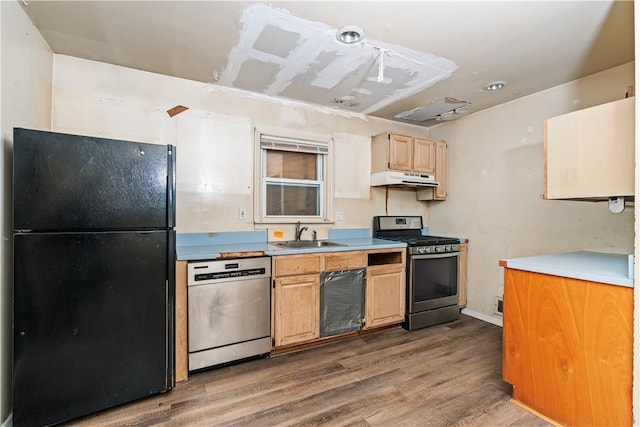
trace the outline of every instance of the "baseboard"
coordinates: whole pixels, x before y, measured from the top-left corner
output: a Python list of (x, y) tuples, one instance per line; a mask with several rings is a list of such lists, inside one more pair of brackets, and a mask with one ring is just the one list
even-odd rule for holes
[(498, 318), (487, 315), (479, 312), (474, 311), (464, 308), (461, 313), (492, 324), (502, 327), (503, 325), (502, 318)]
[(1, 427), (12, 427), (13, 425), (13, 415), (11, 412), (8, 417), (5, 420), (0, 426)]

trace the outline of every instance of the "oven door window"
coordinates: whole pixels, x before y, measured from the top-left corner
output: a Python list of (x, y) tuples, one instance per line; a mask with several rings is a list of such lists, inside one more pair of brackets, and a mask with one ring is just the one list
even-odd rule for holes
[(457, 298), (458, 290), (458, 253), (453, 254), (420, 257), (413, 257), (412, 262), (412, 287), (411, 292), (412, 303), (414, 307), (418, 307), (422, 304), (431, 305), (442, 299), (453, 299)]

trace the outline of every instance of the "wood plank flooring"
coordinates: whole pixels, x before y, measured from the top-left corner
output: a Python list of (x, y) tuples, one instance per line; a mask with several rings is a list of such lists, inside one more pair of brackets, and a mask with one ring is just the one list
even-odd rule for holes
[(377, 426), (547, 426), (548, 424), (510, 401), (511, 387), (501, 380), (502, 328), (462, 315), (458, 321), (410, 332), (397, 327), (313, 348), (197, 373), (168, 393), (144, 399), (71, 422), (69, 426)]

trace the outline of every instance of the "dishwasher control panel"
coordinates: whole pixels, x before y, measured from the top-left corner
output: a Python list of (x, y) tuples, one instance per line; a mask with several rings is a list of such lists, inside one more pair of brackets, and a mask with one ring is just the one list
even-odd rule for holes
[(255, 269), (243, 270), (228, 272), (206, 273), (199, 274), (195, 274), (194, 279), (195, 282), (209, 280), (214, 280), (230, 278), (238, 278), (248, 276), (265, 275), (267, 269), (263, 268), (259, 268)]
[(187, 286), (225, 281), (240, 280), (251, 278), (252, 279), (271, 276), (271, 261), (270, 257), (258, 257), (256, 258), (248, 258), (229, 260), (219, 260), (196, 262), (189, 262), (187, 270), (188, 275)]

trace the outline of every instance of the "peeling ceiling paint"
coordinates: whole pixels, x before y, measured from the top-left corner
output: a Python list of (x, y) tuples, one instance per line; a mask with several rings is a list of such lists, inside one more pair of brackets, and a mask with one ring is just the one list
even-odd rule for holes
[[(405, 113), (418, 113), (421, 120), (437, 100), (453, 98), (470, 102), (463, 110), (470, 114), (580, 78), (634, 61), (633, 2), (616, 0), (572, 1), (353, 1), (159, 1), (32, 1), (19, 3), (54, 53), (92, 60), (209, 84), (220, 91), (236, 91), (244, 96), (254, 89), (256, 96), (296, 108), (301, 105), (353, 116), (366, 112), (371, 116), (427, 127), (439, 124), (438, 120), (415, 121), (403, 118)], [(362, 27), (370, 38), (354, 46), (341, 45), (335, 39), (335, 29), (350, 25)], [(496, 80), (508, 81), (506, 89), (490, 92), (482, 89)], [(631, 82), (620, 82), (622, 96)], [(434, 69), (423, 71), (421, 64)], [(381, 59), (383, 78), (379, 80)], [(380, 56), (386, 47), (392, 51)]]
[(273, 8), (263, 4), (255, 4), (245, 9), (240, 20), (242, 27), (238, 44), (231, 51), (228, 62), (218, 81), (220, 85), (256, 92), (275, 97), (285, 97), (365, 114), (369, 114), (407, 97), (413, 95), (450, 76), (458, 66), (449, 59), (366, 38), (349, 46), (338, 42), (335, 36), (336, 29), (321, 22), (314, 22), (295, 17), (285, 10)]

